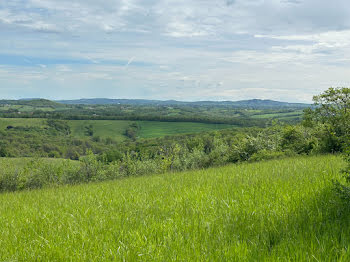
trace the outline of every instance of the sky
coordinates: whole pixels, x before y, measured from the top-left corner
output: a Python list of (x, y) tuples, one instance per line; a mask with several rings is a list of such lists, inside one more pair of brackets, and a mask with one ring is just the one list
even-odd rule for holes
[(325, 1), (321, 0), (0, 0), (0, 99), (39, 98), (55, 99), (102, 98), (114, 98), (173, 99), (184, 101), (217, 100), (269, 99), (292, 102), (312, 102), (312, 97), (331, 87), (350, 86), (350, 4), (348, 0)]

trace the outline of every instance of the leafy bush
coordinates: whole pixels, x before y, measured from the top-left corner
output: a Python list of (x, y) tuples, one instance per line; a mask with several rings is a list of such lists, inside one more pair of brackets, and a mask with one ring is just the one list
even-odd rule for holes
[(296, 155), (297, 154), (292, 151), (283, 151), (285, 152), (279, 151), (269, 151), (265, 149), (253, 154), (250, 158), (249, 161), (252, 162), (260, 161), (264, 160), (279, 159), (284, 157)]

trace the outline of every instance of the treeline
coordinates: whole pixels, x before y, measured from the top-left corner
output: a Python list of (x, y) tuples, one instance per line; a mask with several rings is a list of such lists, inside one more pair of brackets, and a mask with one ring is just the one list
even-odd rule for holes
[[(271, 118), (276, 118), (280, 115), (287, 121), (283, 116), (284, 113), (296, 112), (294, 118), (290, 118), (288, 121), (295, 121), (300, 120), (300, 110), (291, 107), (259, 110), (249, 110), (245, 108), (238, 108), (230, 106), (217, 106), (181, 105), (171, 106), (149, 105), (62, 105), (62, 107), (55, 107), (55, 103), (49, 106), (47, 102), (40, 105), (40, 101), (32, 104), (32, 110), (28, 109), (22, 110), (15, 107), (8, 107), (0, 108), (0, 117), (13, 118), (46, 118), (72, 120), (111, 120), (154, 121), (177, 122), (193, 122), (223, 124), (229, 124), (244, 127), (258, 126), (263, 127), (267, 120), (258, 117), (254, 118), (251, 116), (257, 116), (263, 114), (272, 114)], [(47, 106), (49, 110), (45, 110), (44, 106)], [(37, 104), (41, 106), (34, 106)]]
[(10, 113), (8, 112), (4, 113), (0, 113), (0, 117), (5, 118), (46, 118), (64, 120), (120, 120), (143, 121), (150, 121), (173, 122), (193, 122), (198, 123), (221, 124), (228, 124), (237, 126), (242, 127), (251, 127), (255, 126), (260, 127), (264, 127), (268, 121), (264, 119), (256, 119), (244, 117), (236, 117), (232, 118), (224, 117), (207, 117), (192, 115), (185, 116), (142, 115), (102, 115), (92, 114), (82, 115), (69, 113), (45, 112), (39, 110), (29, 113), (24, 112), (20, 114), (14, 112)]
[(66, 121), (52, 119), (48, 119), (45, 126), (41, 127), (14, 126), (9, 126), (5, 129), (0, 131), (0, 157), (41, 157), (64, 158), (78, 160), (80, 156), (86, 155), (89, 150), (96, 154), (100, 154), (116, 146), (116, 142), (110, 138), (103, 139), (99, 137), (95, 137), (91, 135), (92, 130), (88, 125), (86, 128), (86, 138), (77, 138), (72, 136), (70, 128)]

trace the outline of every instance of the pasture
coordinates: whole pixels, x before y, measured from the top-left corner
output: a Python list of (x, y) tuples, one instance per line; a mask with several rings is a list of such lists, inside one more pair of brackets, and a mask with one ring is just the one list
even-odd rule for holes
[(172, 135), (185, 134), (212, 131), (216, 130), (220, 130), (234, 127), (233, 125), (223, 124), (212, 124), (204, 123), (182, 122), (168, 122), (146, 121), (139, 121), (140, 129), (138, 132), (138, 136), (141, 138), (151, 138), (167, 136)]
[(9, 261), (176, 261), (350, 261), (350, 210), (342, 205), (332, 189), (332, 179), (340, 178), (339, 170), (345, 165), (340, 157), (332, 156), (318, 156), (316, 157), (301, 157), (256, 163), (248, 163), (188, 172), (126, 178), (117, 181), (70, 186), (32, 191), (0, 194), (0, 261)]
[[(92, 125), (93, 129), (93, 135), (103, 138), (109, 137), (117, 141), (122, 141), (126, 139), (125, 132), (128, 127), (133, 123), (137, 123), (140, 128), (137, 132), (137, 138), (150, 138), (161, 137), (170, 135), (185, 134), (219, 130), (233, 127), (232, 125), (222, 124), (195, 123), (189, 122), (170, 122), (148, 121), (109, 120), (66, 120), (71, 129), (72, 136), (78, 137), (82, 137), (86, 136), (85, 131), (85, 127)], [(46, 119), (36, 118), (0, 118), (0, 130), (5, 130), (7, 126), (42, 127), (47, 127)]]
[(274, 113), (257, 114), (253, 114), (252, 117), (253, 118), (259, 118), (268, 119), (273, 118), (281, 120), (287, 120), (285, 121), (297, 119), (302, 117), (303, 113), (303, 111), (301, 110), (297, 110), (292, 112)]
[(2, 130), (6, 129), (7, 126), (11, 126), (18, 127), (16, 126), (29, 127), (43, 127), (48, 125), (46, 125), (46, 121), (45, 119), (35, 118), (0, 118), (0, 130)]

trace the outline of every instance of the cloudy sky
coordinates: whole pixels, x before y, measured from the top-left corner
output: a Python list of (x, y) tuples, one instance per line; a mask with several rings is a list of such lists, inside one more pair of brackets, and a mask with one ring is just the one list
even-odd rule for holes
[(350, 4), (348, 0), (325, 1), (321, 0), (6, 0), (0, 1), (0, 99), (38, 97), (54, 99), (90, 98), (95, 97), (194, 100), (236, 100), (258, 98), (295, 102), (310, 102), (313, 96), (332, 86), (350, 86)]

